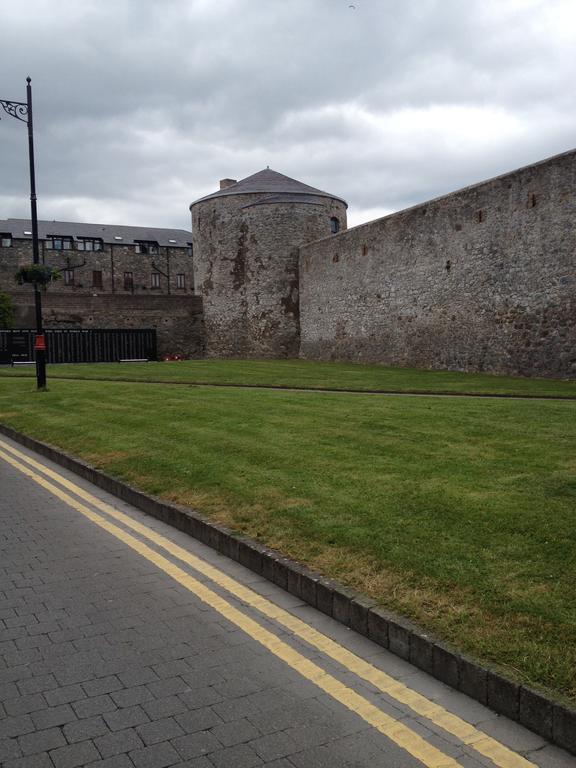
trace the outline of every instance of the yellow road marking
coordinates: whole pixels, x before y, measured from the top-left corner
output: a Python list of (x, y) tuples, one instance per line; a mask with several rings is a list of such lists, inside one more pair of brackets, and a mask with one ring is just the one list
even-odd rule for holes
[(284, 626), (312, 646), (323, 652), (349, 670), (395, 700), (405, 705), (491, 760), (500, 768), (525, 768), (535, 765), (457, 716), (372, 665), (275, 604), (229, 577), (216, 568), (104, 502), (32, 458), (0, 441), (4, 448), (26, 461), (103, 512), (140, 534), (207, 577), (243, 602)]
[(429, 768), (462, 768), (458, 762), (440, 751), (402, 723), (387, 715), (367, 700), (307, 659), (272, 633), (234, 607), (223, 598), (167, 559), (133, 536), (102, 517), (1, 450), (0, 457), (6, 462), (135, 551), (246, 633), (300, 674), (331, 696)]

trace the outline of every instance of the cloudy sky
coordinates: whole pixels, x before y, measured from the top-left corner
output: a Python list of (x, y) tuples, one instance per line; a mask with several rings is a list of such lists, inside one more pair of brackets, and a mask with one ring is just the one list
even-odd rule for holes
[[(167, 227), (189, 228), (189, 203), (217, 188), (220, 177), (242, 178), (267, 166), (349, 200), (349, 223), (356, 224), (576, 146), (576, 0), (57, 0), (0, 0), (0, 99), (25, 100), (25, 75), (33, 77), (40, 218)], [(0, 218), (29, 216), (26, 126), (0, 113)]]

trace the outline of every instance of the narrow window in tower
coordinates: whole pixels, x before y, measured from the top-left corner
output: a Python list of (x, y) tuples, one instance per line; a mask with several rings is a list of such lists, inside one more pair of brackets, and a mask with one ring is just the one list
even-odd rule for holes
[(536, 206), (536, 193), (532, 192), (528, 192), (528, 207), (531, 208)]
[(336, 217), (331, 217), (330, 221), (331, 233), (335, 234), (339, 232), (340, 228), (340, 222), (338, 218)]
[(485, 211), (481, 209), (477, 211), (477, 219), (478, 223), (482, 223), (484, 222), (486, 218)]

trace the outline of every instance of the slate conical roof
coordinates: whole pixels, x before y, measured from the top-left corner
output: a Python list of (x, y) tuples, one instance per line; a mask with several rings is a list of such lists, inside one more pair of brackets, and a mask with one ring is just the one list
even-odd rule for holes
[(298, 195), (327, 197), (333, 199), (338, 200), (347, 206), (346, 201), (336, 196), (310, 186), (271, 169), (267, 168), (241, 180), (223, 189), (219, 190), (196, 201), (196, 203), (219, 197), (235, 195), (265, 193), (279, 195), (288, 195), (296, 201)]

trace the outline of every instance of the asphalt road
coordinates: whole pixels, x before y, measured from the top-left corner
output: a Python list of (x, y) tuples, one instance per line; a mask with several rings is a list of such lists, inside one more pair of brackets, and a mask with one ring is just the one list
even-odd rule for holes
[(0, 763), (3, 768), (69, 768), (88, 765), (103, 768), (250, 768), (257, 765), (278, 768), (444, 768), (494, 766), (501, 768), (575, 768), (576, 759), (526, 730), (451, 689), (313, 609), (248, 570), (2, 437), (0, 441)]

